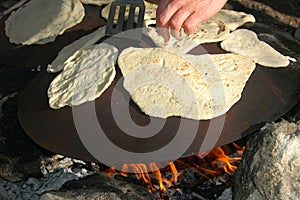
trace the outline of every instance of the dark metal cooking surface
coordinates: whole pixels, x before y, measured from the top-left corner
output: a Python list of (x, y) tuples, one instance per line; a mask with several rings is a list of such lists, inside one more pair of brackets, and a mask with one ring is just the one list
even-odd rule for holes
[[(109, 140), (117, 146), (129, 152), (145, 153), (162, 148), (175, 138), (181, 123), (188, 124), (184, 130), (187, 138), (191, 138), (192, 143), (182, 156), (187, 156), (232, 142), (260, 128), (263, 123), (275, 120), (282, 116), (296, 104), (299, 100), (300, 80), (296, 74), (300, 73), (299, 69), (293, 68), (280, 68), (276, 69), (257, 66), (255, 70), (248, 81), (241, 98), (225, 115), (209, 120), (198, 121), (173, 117), (168, 118), (162, 129), (156, 134), (151, 137), (145, 138), (137, 138), (129, 135), (122, 130), (116, 123), (113, 114), (111, 106), (117, 103), (122, 105), (122, 100), (126, 104), (125, 98), (129, 96), (120, 83), (117, 87), (116, 85), (117, 81), (120, 77), (120, 72), (110, 87), (103, 93), (101, 97), (92, 102), (87, 103), (74, 107), (76, 112), (81, 112), (83, 117), (80, 118), (82, 124), (89, 124), (94, 111), (89, 108), (95, 108), (98, 122)], [(100, 162), (94, 158), (84, 146), (78, 134), (78, 129), (74, 122), (74, 110), (69, 107), (65, 107), (59, 110), (51, 110), (48, 104), (47, 89), (55, 75), (42, 72), (32, 83), (25, 92), (19, 106), (19, 117), (21, 125), (31, 138), (41, 146), (51, 151), (73, 157), (89, 161)], [(147, 125), (150, 121), (149, 117), (144, 115), (132, 101), (129, 107), (130, 114), (134, 122), (140, 125)], [(118, 117), (122, 119), (128, 117), (125, 112), (129, 105), (119, 107)], [(208, 137), (219, 138), (215, 144), (206, 144)], [(93, 134), (97, 134), (98, 128), (89, 127), (85, 130)], [(159, 161), (173, 159), (166, 156), (162, 156), (150, 161)], [(110, 149), (103, 148), (103, 152), (108, 156), (115, 153)], [(111, 98), (113, 90), (118, 97), (118, 102), (114, 102)], [(194, 130), (189, 131), (189, 126), (192, 127), (198, 126), (197, 133), (194, 139)], [(135, 161), (137, 163), (149, 161), (149, 158), (145, 158)], [(216, 53), (217, 44), (209, 45)], [(180, 140), (172, 146), (175, 148), (180, 146)], [(111, 160), (116, 164), (123, 164), (118, 160)], [(103, 141), (99, 140), (95, 144), (104, 145)], [(159, 121), (163, 119), (155, 119)]]
[[(299, 80), (293, 80), (293, 72), (286, 68), (273, 70), (269, 68), (257, 67), (247, 84), (244, 90), (241, 100), (232, 107), (226, 115), (225, 123), (218, 141), (215, 145), (215, 147), (223, 145), (241, 138), (243, 134), (247, 134), (257, 129), (262, 122), (272, 121), (277, 119), (293, 107), (299, 98)], [(38, 76), (25, 92), (19, 107), (19, 118), (22, 126), (31, 138), (44, 148), (54, 152), (85, 160), (96, 161), (87, 151), (80, 140), (73, 120), (72, 109), (68, 107), (58, 110), (53, 110), (48, 107), (48, 98), (46, 92), (51, 81), (55, 76), (44, 72)], [(96, 100), (95, 107), (99, 123), (110, 140), (116, 142), (118, 146), (133, 152), (146, 152), (150, 150), (161, 148), (174, 138), (181, 118), (175, 117), (168, 118), (166, 123), (162, 130), (154, 136), (143, 140), (134, 138), (129, 136), (125, 133), (116, 125), (111, 112), (111, 95), (116, 80), (102, 96)], [(184, 155), (189, 155), (199, 152), (199, 148), (202, 144), (204, 138), (210, 123), (218, 122), (218, 118), (205, 121), (198, 121), (182, 119), (200, 125), (193, 143)], [(131, 104), (130, 108), (131, 117), (139, 124), (147, 124), (150, 120), (138, 110), (135, 106)], [(118, 88), (119, 95), (127, 95), (123, 88)], [(258, 126), (247, 133), (245, 131), (254, 126)], [(87, 103), (77, 107), (83, 107), (92, 103)], [(185, 132), (189, 138), (189, 132)], [(112, 154), (108, 150), (107, 154)]]
[(55, 40), (55, 42), (51, 42), (44, 45), (18, 45), (10, 43), (8, 38), (5, 33), (5, 21), (8, 17), (7, 15), (0, 19), (0, 63), (8, 66), (24, 68), (34, 68), (38, 66), (46, 66), (54, 60), (60, 50), (67, 45), (85, 35), (93, 31), (100, 26), (102, 26), (106, 23), (103, 19), (99, 18), (99, 10), (89, 6), (88, 10), (86, 10), (84, 18), (82, 22), (73, 27), (69, 29), (62, 35), (58, 36)]
[[(102, 128), (105, 133), (105, 137), (115, 145), (129, 152), (146, 153), (154, 150), (158, 150), (170, 144), (170, 141), (174, 141), (181, 123), (186, 125), (183, 129), (184, 135), (191, 143), (182, 156), (190, 155), (232, 142), (259, 129), (264, 123), (278, 119), (299, 102), (300, 85), (299, 70), (299, 64), (291, 63), (292, 67), (275, 69), (258, 66), (251, 76), (242, 94), (242, 98), (225, 115), (209, 120), (197, 121), (172, 117), (168, 118), (162, 129), (156, 134), (147, 138), (137, 138), (127, 134), (117, 125), (112, 114), (111, 106), (121, 105), (128, 95), (121, 85), (116, 86), (117, 81), (120, 77), (120, 72), (111, 86), (94, 102), (87, 103), (74, 107), (75, 111), (82, 112), (81, 124), (88, 124), (94, 113), (88, 109), (95, 108), (97, 122)], [(58, 110), (51, 110), (48, 104), (47, 90), (50, 83), (57, 74), (40, 73), (23, 94), (18, 109), (19, 121), (25, 131), (31, 139), (41, 146), (53, 152), (88, 161), (99, 162), (84, 146), (78, 134), (78, 129), (74, 122), (74, 110), (68, 106)], [(85, 21), (57, 38), (56, 42), (40, 46), (36, 45), (26, 46), (10, 44), (4, 33), (4, 17), (0, 21), (0, 63), (16, 67), (28, 67), (33, 68), (39, 65), (45, 66), (53, 60), (61, 48), (85, 34), (87, 30), (91, 31), (105, 22), (98, 19), (98, 9), (92, 16), (86, 16)], [(250, 24), (247, 28), (263, 34), (258, 36), (266, 37), (271, 33), (275, 43), (281, 40), (283, 49), (288, 49), (299, 54), (299, 43), (292, 39), (286, 37), (266, 26), (257, 24)], [(128, 117), (122, 110), (128, 108), (132, 119), (137, 125), (145, 126), (150, 122), (150, 118), (143, 114), (134, 103), (130, 102), (129, 106), (118, 107), (119, 119)], [(202, 46), (210, 53), (223, 53), (217, 44), (206, 44)], [(147, 158), (153, 161), (169, 160), (173, 158), (167, 155), (162, 155), (155, 159)], [(92, 127), (88, 127), (86, 134), (100, 134)], [(118, 97), (118, 102), (110, 101), (113, 90)], [(108, 157), (116, 153), (109, 149), (102, 149)], [(174, 149), (179, 148), (182, 144), (180, 140), (172, 144)], [(195, 49), (191, 53), (196, 54), (203, 53), (200, 47)], [(122, 164), (120, 160), (112, 157), (111, 163)], [(103, 141), (95, 140), (94, 145), (103, 146)], [(135, 160), (135, 162), (144, 162), (146, 159)], [(159, 124), (163, 119), (154, 119)], [(217, 138), (215, 143), (207, 142)], [(198, 128), (193, 130), (193, 126)]]

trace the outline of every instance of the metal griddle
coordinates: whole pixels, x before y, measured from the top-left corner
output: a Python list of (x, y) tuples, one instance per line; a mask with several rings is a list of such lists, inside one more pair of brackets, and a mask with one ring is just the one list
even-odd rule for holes
[[(90, 122), (93, 118), (95, 108), (97, 122), (101, 127), (107, 139), (120, 148), (129, 152), (134, 152), (147, 154), (152, 151), (161, 149), (175, 139), (180, 124), (185, 124), (184, 131), (187, 138), (191, 138), (192, 143), (184, 152), (181, 156), (187, 156), (210, 150), (213, 148), (232, 142), (258, 130), (264, 123), (276, 120), (282, 116), (288, 111), (299, 101), (300, 87), (300, 80), (298, 76), (300, 70), (296, 68), (280, 68), (276, 69), (257, 66), (247, 83), (242, 94), (242, 98), (224, 115), (210, 120), (202, 120), (198, 121), (176, 117), (168, 117), (162, 129), (156, 134), (147, 138), (140, 138), (131, 136), (124, 132), (116, 123), (113, 116), (112, 105), (117, 106), (119, 119), (127, 119), (126, 110), (128, 107), (125, 100), (130, 97), (126, 91), (118, 81), (121, 77), (121, 73), (117, 69), (117, 76), (109, 88), (94, 102), (89, 102), (72, 108), (66, 107), (59, 110), (54, 110), (49, 107), (48, 103), (47, 90), (49, 85), (56, 75), (43, 72), (32, 82), (24, 93), (19, 105), (19, 120), (26, 133), (39, 145), (53, 152), (88, 161), (99, 162), (83, 143), (77, 132), (85, 131), (86, 137), (97, 138), (97, 134), (102, 134), (96, 127), (90, 126)], [(129, 113), (132, 118), (138, 125), (145, 126), (150, 122), (150, 118), (141, 112), (134, 102), (130, 101), (129, 105)], [(174, 159), (171, 154), (163, 154), (155, 157), (147, 156), (132, 160), (133, 163), (155, 162)], [(104, 141), (94, 139), (94, 145), (103, 146), (102, 153), (109, 157), (117, 153), (113, 150), (105, 147)], [(210, 53), (219, 53), (223, 52), (216, 43), (203, 46)], [(118, 158), (112, 156), (110, 164), (122, 164), (125, 162), (123, 158)], [(78, 131), (78, 113), (80, 113), (80, 123), (87, 128)], [(171, 146), (175, 149), (180, 148), (181, 142), (177, 141)], [(117, 101), (111, 99), (113, 91), (118, 97)], [(219, 138), (215, 143), (210, 143), (210, 138)], [(191, 52), (195, 54), (200, 51), (196, 48)], [(189, 130), (197, 127), (195, 137), (194, 132)], [(156, 118), (159, 124), (163, 119)]]
[(7, 15), (0, 19), (0, 63), (9, 66), (21, 68), (34, 68), (38, 66), (46, 66), (54, 60), (61, 49), (72, 42), (89, 33), (93, 31), (99, 27), (105, 25), (105, 20), (99, 17), (99, 9), (90, 6), (86, 8), (85, 15), (82, 22), (73, 27), (69, 29), (62, 35), (58, 36), (54, 42), (49, 43), (42, 45), (17, 45), (10, 43), (8, 38), (5, 33), (5, 21), (8, 17)]
[[(74, 122), (74, 111), (83, 115), (80, 119), (82, 124), (89, 124), (92, 114), (91, 107), (95, 110), (97, 123), (101, 126), (107, 138), (117, 146), (129, 152), (147, 153), (154, 150), (158, 150), (170, 144), (174, 139), (181, 123), (185, 124), (184, 136), (193, 141), (180, 156), (187, 156), (204, 151), (232, 142), (258, 130), (264, 124), (278, 119), (299, 102), (300, 96), (300, 67), (294, 67), (274, 69), (257, 66), (247, 83), (242, 94), (242, 98), (224, 115), (210, 120), (197, 121), (173, 117), (168, 118), (162, 129), (156, 134), (147, 138), (136, 138), (125, 133), (118, 127), (112, 115), (111, 105), (121, 105), (129, 95), (120, 84), (116, 85), (122, 74), (117, 70), (117, 76), (109, 88), (94, 102), (89, 102), (73, 108), (65, 107), (59, 110), (53, 110), (48, 106), (47, 88), (56, 75), (43, 71), (36, 77), (23, 93), (20, 99), (18, 110), (19, 121), (24, 130), (33, 141), (52, 152), (87, 161), (100, 162), (83, 144), (78, 133), (78, 128)], [(10, 44), (4, 33), (4, 17), (0, 21), (0, 63), (15, 67), (26, 67), (33, 68), (38, 65), (45, 66), (53, 60), (61, 48), (85, 34), (104, 24), (104, 20), (99, 20), (98, 11), (89, 13), (80, 24), (58, 37), (54, 43), (43, 45), (22, 46)], [(120, 119), (127, 117), (122, 115), (122, 110), (128, 107), (131, 117), (138, 125), (145, 126), (150, 122), (150, 118), (142, 113), (131, 100), (129, 105), (118, 107)], [(172, 155), (162, 155), (154, 157), (146, 156), (134, 160), (134, 163), (140, 163), (154, 161), (173, 160)], [(123, 164), (122, 158), (112, 156), (118, 153), (104, 147), (103, 152), (107, 157), (111, 157), (111, 164)], [(270, 28), (255, 23), (247, 28), (264, 33), (275, 32)], [(223, 53), (217, 44), (202, 45), (210, 53)], [(293, 49), (294, 40), (282, 40), (293, 51), (297, 52), (299, 45)], [(99, 133), (93, 127), (89, 127), (85, 131), (93, 137)], [(111, 102), (111, 95), (113, 90), (118, 97), (118, 102)], [(181, 141), (177, 141), (171, 146), (174, 150), (181, 147)], [(95, 139), (94, 144), (100, 147), (104, 146), (103, 141)], [(195, 55), (201, 53), (201, 47), (190, 52)], [(211, 138), (219, 138), (215, 143), (209, 143)], [(196, 132), (190, 131), (190, 127), (197, 127)], [(163, 119), (156, 118), (158, 123)]]

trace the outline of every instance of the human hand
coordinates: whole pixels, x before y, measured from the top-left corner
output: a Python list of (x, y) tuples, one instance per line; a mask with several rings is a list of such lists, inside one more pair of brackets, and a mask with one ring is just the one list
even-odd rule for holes
[(163, 36), (165, 40), (169, 40), (170, 36), (169, 29), (171, 30), (171, 34), (176, 38), (179, 39), (181, 38), (180, 33), (180, 29), (183, 28), (185, 33), (189, 35), (193, 33), (198, 25), (202, 22), (215, 15), (225, 4), (227, 0), (161, 0), (157, 9), (156, 16), (156, 25), (158, 29), (158, 33)]

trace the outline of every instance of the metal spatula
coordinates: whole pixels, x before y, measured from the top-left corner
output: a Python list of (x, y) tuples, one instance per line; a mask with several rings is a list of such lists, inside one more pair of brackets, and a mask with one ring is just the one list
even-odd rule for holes
[[(143, 23), (145, 11), (145, 5), (143, 0), (115, 0), (111, 5), (105, 33), (107, 36), (111, 36), (121, 32), (127, 30), (134, 28), (138, 28), (143, 26)], [(125, 23), (125, 16), (126, 6), (129, 6), (129, 15), (126, 24)], [(115, 26), (114, 21), (114, 17), (116, 12), (120, 12), (118, 14), (117, 24)], [(134, 20), (136, 11), (137, 13), (138, 11), (138, 16), (136, 24), (135, 24)]]

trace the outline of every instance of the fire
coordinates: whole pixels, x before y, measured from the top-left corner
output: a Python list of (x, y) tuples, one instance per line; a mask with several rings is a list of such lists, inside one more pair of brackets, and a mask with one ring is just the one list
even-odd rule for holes
[[(198, 154), (190, 157), (184, 158), (179, 159), (174, 162), (170, 162), (168, 166), (161, 170), (155, 162), (144, 164), (124, 164), (121, 171), (116, 171), (112, 166), (109, 170), (103, 171), (109, 176), (113, 176), (111, 175), (117, 174), (128, 177), (128, 171), (132, 171), (137, 179), (142, 181), (146, 184), (150, 191), (154, 193), (159, 190), (162, 194), (166, 193), (167, 188), (174, 186), (178, 181), (179, 174), (178, 170), (184, 168), (189, 167), (202, 176), (209, 179), (209, 176), (218, 177), (223, 173), (232, 174), (237, 168), (237, 164), (242, 160), (241, 156), (245, 148), (246, 147), (241, 147), (235, 143), (232, 143), (232, 145), (235, 149), (235, 157), (231, 157), (226, 154), (223, 148), (219, 147), (212, 150), (208, 153), (205, 153), (206, 157), (203, 157), (203, 154)], [(163, 172), (167, 171), (171, 173), (171, 177), (167, 178), (163, 175)]]
[(162, 176), (160, 171), (157, 165), (155, 164), (157, 163), (150, 163), (150, 167), (158, 182), (160, 190), (163, 192), (166, 192), (166, 189), (164, 185), (162, 180)]
[(161, 192), (166, 192), (166, 186), (170, 187), (172, 184), (177, 182), (178, 172), (173, 162), (168, 163), (171, 170), (172, 176), (170, 180), (166, 178), (162, 175), (160, 170), (157, 164), (153, 162), (154, 163), (142, 164), (123, 164), (122, 167), (122, 171), (118, 172), (112, 167), (107, 170), (102, 171), (108, 176), (112, 176), (114, 174), (119, 174), (123, 176), (128, 176), (128, 171), (133, 171), (135, 176), (138, 180), (141, 180), (149, 187), (150, 191), (155, 192), (157, 189), (153, 186), (152, 181), (150, 175), (147, 171), (151, 171), (154, 176), (157, 183)]
[(216, 169), (222, 168), (225, 172), (225, 173), (230, 174), (236, 171), (237, 167), (234, 165), (233, 164), (238, 162), (236, 161), (241, 161), (241, 158), (239, 157), (235, 158), (231, 158), (225, 154), (221, 147), (219, 147), (215, 149), (208, 154), (208, 159), (209, 159), (213, 160), (211, 162), (212, 166)]

